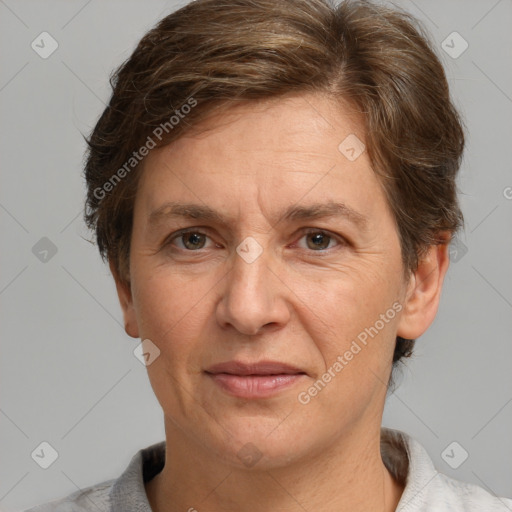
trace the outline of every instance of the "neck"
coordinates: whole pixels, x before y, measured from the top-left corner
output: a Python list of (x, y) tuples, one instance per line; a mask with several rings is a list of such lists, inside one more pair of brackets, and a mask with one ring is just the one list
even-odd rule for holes
[(395, 511), (404, 487), (392, 477), (382, 461), (380, 450), (380, 431), (352, 434), (336, 444), (284, 467), (257, 469), (241, 469), (221, 463), (190, 444), (190, 440), (172, 429), (166, 430), (166, 462), (163, 470), (145, 486), (151, 507), (154, 512), (203, 511), (214, 512), (249, 509), (253, 512), (280, 510), (288, 512), (302, 512), (306, 510), (321, 510), (327, 512), (361, 512), (369, 510), (387, 512)]

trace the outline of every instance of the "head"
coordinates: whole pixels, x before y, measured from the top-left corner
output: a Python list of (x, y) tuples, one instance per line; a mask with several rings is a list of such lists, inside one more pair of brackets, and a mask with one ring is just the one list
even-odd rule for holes
[[(316, 418), (317, 430), (295, 437), (295, 451), (301, 456), (361, 422), (377, 422), (393, 367), (412, 352), (414, 340), (426, 330), (434, 318), (448, 261), (447, 243), (463, 222), (454, 185), (464, 143), (460, 118), (452, 105), (443, 68), (418, 24), (406, 14), (364, 2), (345, 2), (337, 6), (322, 0), (236, 0), (220, 4), (214, 0), (197, 0), (167, 17), (144, 36), (131, 56), (112, 76), (113, 95), (91, 135), (85, 173), (88, 187), (86, 221), (95, 231), (100, 253), (109, 263), (115, 279), (129, 335), (151, 340), (161, 354), (148, 368), (151, 383), (166, 415), (175, 425), (209, 441), (212, 450), (220, 453), (236, 438), (238, 448), (249, 442), (262, 447), (273, 461), (289, 456), (281, 442)], [(288, 390), (262, 402), (234, 397), (212, 383), (208, 368), (228, 360), (254, 361), (277, 360), (298, 367), (304, 375)], [(338, 204), (329, 216), (317, 214), (319, 209)], [(189, 236), (178, 232), (190, 228)]]

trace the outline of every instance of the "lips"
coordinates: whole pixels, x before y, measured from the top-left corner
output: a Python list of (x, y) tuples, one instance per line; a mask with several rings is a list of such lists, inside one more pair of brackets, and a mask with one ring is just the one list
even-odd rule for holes
[(231, 361), (227, 362), (221, 363), (212, 366), (206, 370), (207, 373), (214, 374), (218, 374), (222, 373), (241, 376), (259, 375), (263, 376), (276, 375), (305, 374), (305, 372), (300, 369), (290, 365), (278, 362), (268, 361), (264, 361), (256, 363), (244, 363), (237, 361)]
[(239, 361), (230, 361), (211, 366), (206, 370), (206, 374), (222, 391), (238, 398), (251, 399), (260, 399), (269, 398), (280, 393), (296, 384), (306, 376), (306, 372), (294, 366), (279, 362), (265, 361), (254, 363), (243, 363)]

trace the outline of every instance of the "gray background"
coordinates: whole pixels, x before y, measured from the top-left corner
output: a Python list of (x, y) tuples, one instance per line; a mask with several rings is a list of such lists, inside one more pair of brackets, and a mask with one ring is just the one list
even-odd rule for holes
[[(80, 216), (84, 191), (81, 175), (84, 144), (81, 133), (89, 133), (109, 96), (109, 72), (129, 56), (138, 40), (156, 21), (182, 4), (170, 1), (28, 1), (0, 0), (1, 67), (0, 72), (1, 167), (0, 214), (2, 241), (0, 276), (1, 325), (1, 429), (0, 508), (17, 511), (120, 475), (136, 451), (164, 438), (162, 412), (148, 381), (144, 366), (132, 354), (138, 342), (125, 335), (114, 285), (107, 267), (103, 265)], [(396, 2), (424, 21), (444, 60), (455, 100), (468, 126), (468, 143), (459, 183), (466, 226), (445, 283), (440, 310), (432, 327), (418, 342), (414, 358), (408, 362), (398, 391), (387, 400), (384, 424), (408, 432), (426, 447), (439, 470), (455, 478), (476, 483), (499, 495), (512, 496), (512, 346), (510, 342), (512, 326), (512, 223), (512, 171), (512, 1), (405, 0)], [(46, 471), (38, 466), (30, 455), (43, 440), (49, 442), (60, 455)], [(31, 42), (43, 31), (49, 32), (60, 46), (48, 59), (42, 59), (31, 47)], [(455, 60), (442, 50), (440, 43), (455, 30), (469, 43), (469, 48)], [(455, 440), (470, 454), (458, 469), (452, 469), (440, 454)], [(32, 247), (46, 236), (58, 250), (45, 256)], [(461, 448), (455, 447), (454, 458), (461, 458)]]

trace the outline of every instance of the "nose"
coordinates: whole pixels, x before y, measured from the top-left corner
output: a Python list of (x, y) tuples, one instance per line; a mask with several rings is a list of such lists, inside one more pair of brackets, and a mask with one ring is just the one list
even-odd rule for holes
[(254, 260), (243, 257), (243, 253), (234, 253), (231, 267), (225, 277), (221, 298), (217, 306), (216, 315), (218, 323), (224, 328), (232, 327), (241, 333), (247, 335), (255, 335), (260, 333), (264, 330), (273, 330), (281, 328), (287, 323), (290, 317), (290, 312), (286, 296), (291, 292), (278, 275), (277, 264), (270, 254), (270, 250), (266, 249)]

